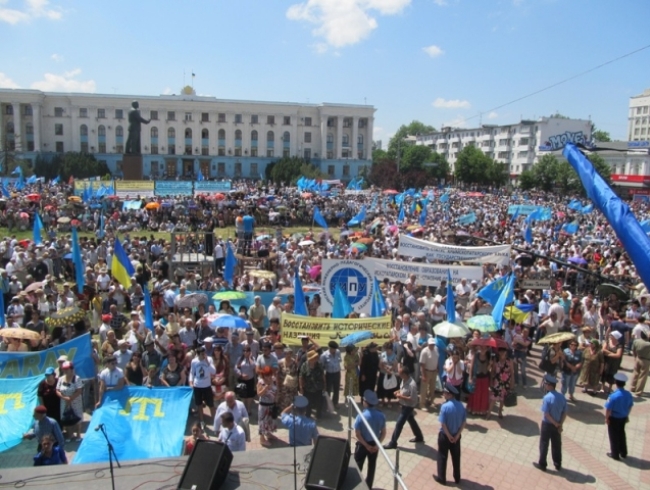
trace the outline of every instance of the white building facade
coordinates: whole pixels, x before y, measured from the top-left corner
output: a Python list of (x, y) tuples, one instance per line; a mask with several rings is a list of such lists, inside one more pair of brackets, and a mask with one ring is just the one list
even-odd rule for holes
[(138, 100), (142, 117), (152, 121), (147, 125), (142, 125), (141, 142), (144, 176), (152, 178), (195, 178), (200, 171), (206, 178), (247, 178), (258, 179), (263, 176), (267, 165), (285, 156), (306, 158), (329, 178), (348, 180), (364, 172), (371, 165), (374, 107), (365, 105), (277, 103), (273, 102), (224, 100), (190, 94), (151, 96), (48, 93), (35, 90), (0, 89), (0, 148), (15, 151), (18, 157), (35, 160), (36, 156), (75, 151), (91, 153), (100, 161), (105, 161), (114, 175), (119, 177), (122, 172), (122, 159), (128, 133), (128, 114), (133, 100)]
[(476, 146), (491, 158), (507, 166), (512, 182), (516, 181), (522, 172), (530, 169), (544, 152), (552, 151), (562, 148), (567, 142), (585, 143), (591, 140), (591, 121), (586, 120), (550, 117), (544, 117), (537, 120), (523, 120), (518, 123), (506, 125), (483, 125), (477, 128), (468, 129), (460, 128), (442, 128), (442, 131), (418, 136), (416, 144), (429, 146), (432, 150), (445, 156), (453, 170), (459, 152), (467, 145)]
[(650, 88), (639, 95), (630, 97), (628, 119), (628, 141), (650, 141)]

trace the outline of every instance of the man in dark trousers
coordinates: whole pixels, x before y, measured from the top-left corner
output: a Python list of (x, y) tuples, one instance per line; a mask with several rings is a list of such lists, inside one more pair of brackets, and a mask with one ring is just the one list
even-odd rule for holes
[(439, 421), (441, 425), (438, 437), (438, 446), (437, 475), (434, 475), (434, 480), (441, 485), (446, 485), (446, 476), (448, 456), (451, 453), (454, 480), (458, 485), (461, 479), (461, 466), (460, 468), (461, 448), (460, 441), (462, 432), (466, 424), (466, 411), (462, 403), (455, 398), (459, 394), (458, 389), (447, 382), (443, 389), (443, 395), (445, 400), (440, 409)]
[(386, 422), (384, 414), (375, 407), (378, 405), (378, 398), (375, 392), (370, 390), (366, 390), (363, 394), (363, 400), (365, 407), (362, 415), (357, 415), (354, 425), (357, 442), (354, 453), (354, 459), (361, 472), (367, 457), (368, 461), (368, 471), (365, 481), (370, 489), (373, 485), (377, 459), (379, 449), (367, 428), (362, 419), (365, 419), (379, 442), (383, 440), (386, 434)]
[(423, 435), (421, 430), (415, 419), (415, 408), (418, 403), (418, 398), (417, 385), (412, 377), (408, 367), (402, 367), (399, 372), (402, 381), (402, 385), (401, 389), (395, 391), (395, 396), (398, 400), (401, 406), (401, 410), (397, 420), (393, 434), (389, 443), (384, 446), (384, 449), (396, 449), (398, 440), (404, 425), (408, 422), (415, 437), (408, 442), (419, 443), (424, 442)]
[(547, 373), (544, 377), (544, 385), (547, 392), (543, 398), (542, 407), (543, 416), (541, 426), (540, 449), (539, 461), (532, 464), (542, 471), (546, 471), (547, 465), (547, 456), (550, 440), (553, 462), (556, 470), (560, 471), (562, 462), (561, 439), (562, 426), (567, 414), (567, 403), (565, 397), (560, 393), (556, 391), (557, 379)]
[(605, 413), (611, 452), (606, 455), (617, 461), (621, 458), (626, 458), (628, 453), (627, 448), (625, 428), (631, 410), (633, 405), (633, 398), (631, 393), (625, 389), (625, 385), (628, 379), (625, 374), (620, 372), (614, 375), (614, 379), (616, 384), (616, 389), (608, 398), (605, 404), (606, 414)]

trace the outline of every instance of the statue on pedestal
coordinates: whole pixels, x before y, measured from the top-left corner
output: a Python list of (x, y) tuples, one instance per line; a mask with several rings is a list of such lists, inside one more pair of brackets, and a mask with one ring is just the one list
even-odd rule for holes
[(146, 120), (141, 117), (139, 107), (138, 101), (132, 101), (132, 108), (129, 112), (128, 117), (129, 124), (128, 129), (128, 136), (125, 151), (126, 154), (139, 155), (141, 154), (141, 123), (149, 124), (150, 120)]

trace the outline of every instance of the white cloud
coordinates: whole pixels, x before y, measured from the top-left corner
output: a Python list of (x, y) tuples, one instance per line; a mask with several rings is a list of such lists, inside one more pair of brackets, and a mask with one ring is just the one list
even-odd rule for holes
[(60, 62), (64, 60), (64, 58), (63, 56), (56, 53), (53, 53), (50, 58), (54, 61), (56, 62)]
[(452, 99), (436, 98), (432, 105), (436, 108), (455, 109), (461, 108), (466, 109), (472, 107), (468, 100)]
[(28, 22), (36, 18), (46, 18), (50, 20), (58, 20), (62, 18), (62, 14), (61, 9), (57, 7), (53, 8), (49, 8), (49, 0), (24, 0), (20, 2), (17, 0), (12, 4), (22, 3), (22, 8), (9, 8), (3, 6), (8, 4), (8, 0), (0, 0), (0, 5), (3, 5), (0, 9), (0, 22), (5, 22), (14, 25), (23, 22)]
[(430, 57), (435, 58), (440, 56), (445, 53), (444, 52), (441, 48), (435, 45), (433, 45), (426, 47), (422, 48), (424, 52), (430, 56)]
[(315, 43), (311, 45), (314, 51), (318, 54), (323, 54), (327, 52), (329, 48), (328, 44), (323, 42), (324, 43)]
[(467, 127), (467, 123), (466, 118), (460, 115), (455, 118), (447, 122), (443, 123), (443, 127), (461, 128), (466, 127)]
[(341, 47), (355, 44), (366, 38), (378, 25), (376, 19), (371, 14), (372, 10), (382, 15), (394, 15), (398, 14), (411, 3), (411, 0), (306, 0), (305, 2), (291, 5), (286, 13), (287, 18), (291, 20), (308, 22), (317, 26), (313, 31), (314, 36), (324, 38), (328, 46)]
[(62, 75), (58, 75), (50, 73), (45, 73), (43, 80), (31, 84), (31, 88), (44, 91), (53, 92), (96, 92), (96, 84), (94, 80), (86, 80), (88, 81), (77, 80), (76, 77), (81, 74), (81, 69), (77, 69), (66, 72)]
[(495, 119), (499, 117), (497, 113), (493, 111), (489, 113), (488, 113), (486, 117), (490, 120)]
[(0, 72), (0, 87), (2, 88), (6, 88), (13, 89), (20, 88), (19, 85), (6, 75), (4, 73)]

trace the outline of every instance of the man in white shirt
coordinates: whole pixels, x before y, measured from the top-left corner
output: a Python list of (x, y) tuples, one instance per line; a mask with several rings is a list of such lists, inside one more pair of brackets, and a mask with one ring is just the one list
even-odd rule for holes
[(456, 285), (455, 290), (456, 300), (456, 304), (462, 306), (462, 310), (463, 314), (467, 308), (471, 292), (471, 287), (467, 283), (467, 278), (462, 278), (460, 283)]
[(272, 304), (269, 307), (267, 311), (267, 317), (269, 320), (276, 319), (280, 320), (281, 315), (282, 311), (281, 302), (281, 297), (277, 296), (273, 298)]
[(245, 451), (246, 447), (246, 439), (245, 434), (242, 428), (235, 424), (233, 414), (230, 412), (226, 412), (221, 415), (221, 428), (218, 437), (218, 441), (223, 443), (228, 446), (231, 452), (241, 451)]
[(420, 388), (420, 408), (424, 409), (427, 403), (434, 404), (435, 398), (436, 381), (438, 377), (438, 368), (439, 354), (436, 345), (435, 339), (431, 337), (427, 341), (427, 346), (421, 350), (419, 359), (421, 387)]
[(212, 358), (206, 356), (206, 348), (201, 346), (196, 349), (197, 356), (191, 362), (189, 380), (189, 385), (193, 388), (194, 394), (194, 400), (197, 407), (200, 422), (203, 426), (203, 403), (208, 406), (213, 419), (215, 414), (214, 399), (211, 387), (211, 377), (216, 374), (216, 370)]
[(540, 319), (545, 319), (548, 315), (550, 307), (550, 304), (548, 300), (549, 297), (547, 293), (543, 293), (542, 295), (542, 299), (539, 301), (538, 306), (538, 312)]
[(109, 356), (104, 359), (104, 362), (107, 367), (101, 371), (98, 376), (99, 380), (99, 400), (96, 405), (96, 409), (100, 407), (103, 400), (103, 396), (106, 391), (117, 390), (121, 390), (125, 384), (125, 378), (122, 370), (117, 367), (117, 360), (115, 356)]
[(250, 443), (250, 436), (249, 415), (243, 402), (236, 399), (235, 392), (229, 391), (224, 394), (224, 400), (217, 408), (213, 428), (215, 433), (219, 434), (221, 427), (222, 419), (222, 415), (229, 412), (233, 415), (234, 423), (243, 429), (246, 437), (245, 440)]

